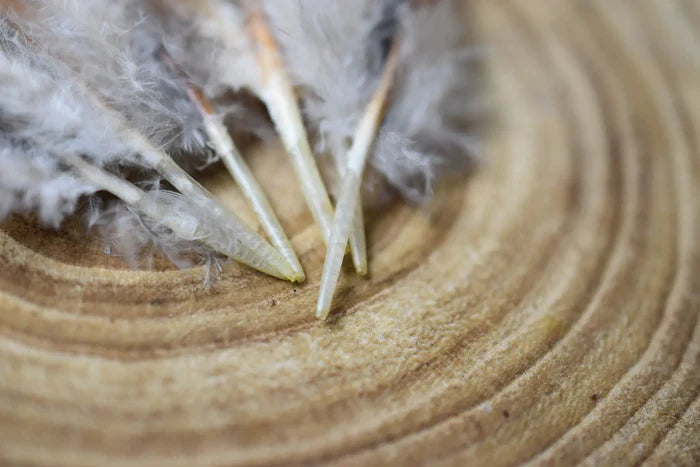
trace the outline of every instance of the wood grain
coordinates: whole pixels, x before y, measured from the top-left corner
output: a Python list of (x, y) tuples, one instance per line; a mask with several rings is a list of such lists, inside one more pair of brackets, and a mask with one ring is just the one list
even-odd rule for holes
[[(700, 105), (700, 3), (692, 0), (473, 1), (469, 18), (487, 49), (489, 98), (498, 112), (488, 139), (487, 163), (467, 180), (443, 184), (429, 208), (417, 209), (398, 202), (368, 216), (371, 279), (362, 280), (345, 267), (331, 320), (323, 324), (312, 317), (325, 250), (279, 148), (260, 148), (248, 156), (282, 218), (309, 277), (304, 285), (294, 286), (234, 265), (228, 266), (209, 290), (202, 287), (203, 269), (177, 271), (158, 260), (151, 271), (129, 270), (120, 258), (112, 257), (75, 222), (54, 233), (17, 218), (4, 224), (0, 239), (0, 458), (4, 464), (53, 466), (128, 465), (421, 465), (569, 465), (700, 464), (700, 455)], [(224, 201), (251, 218), (227, 174), (214, 173), (206, 181)]]

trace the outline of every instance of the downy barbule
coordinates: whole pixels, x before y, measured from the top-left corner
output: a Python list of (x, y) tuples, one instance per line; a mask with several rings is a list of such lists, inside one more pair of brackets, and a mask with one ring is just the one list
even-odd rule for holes
[[(284, 0), (146, 0), (66, 0), (59, 2), (32, 0), (0, 0), (3, 11), (1, 84), (18, 88), (12, 97), (0, 96), (0, 160), (2, 164), (0, 214), (36, 210), (43, 221), (54, 226), (74, 210), (77, 199), (105, 189), (119, 199), (106, 207), (95, 197), (88, 217), (108, 239), (117, 239), (133, 257), (146, 245), (157, 245), (179, 266), (190, 252), (208, 258), (229, 256), (277, 277), (303, 281), (304, 273), (280, 225), (223, 123), (225, 110), (217, 110), (211, 100), (232, 90), (247, 89), (264, 103), (294, 169), (306, 201), (328, 247), (317, 310), (319, 318), (327, 317), (348, 243), (357, 273), (368, 271), (361, 199), (384, 199), (391, 190), (418, 204), (429, 198), (436, 177), (468, 168), (477, 151), (471, 128), (474, 93), (470, 61), (475, 48), (466, 46), (458, 0)], [(272, 246), (225, 209), (168, 155), (189, 167), (220, 157), (252, 205)], [(335, 211), (313, 155), (330, 154), (336, 173), (329, 186), (338, 199)], [(366, 164), (374, 180), (382, 180), (389, 190), (373, 188), (371, 195), (361, 190)], [(124, 245), (125, 232), (138, 228), (142, 232)], [(242, 128), (250, 130), (245, 118), (238, 117)], [(163, 189), (162, 179), (178, 191)], [(6, 169), (18, 174), (9, 179)]]

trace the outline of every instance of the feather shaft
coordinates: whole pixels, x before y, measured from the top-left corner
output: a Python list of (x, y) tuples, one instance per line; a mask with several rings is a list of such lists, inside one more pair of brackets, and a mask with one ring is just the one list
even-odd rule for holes
[(280, 135), (282, 142), (290, 156), (305, 197), (315, 221), (321, 229), (325, 241), (327, 242), (330, 236), (333, 214), (333, 208), (313, 156), (296, 98), (290, 81), (283, 67), (281, 56), (272, 36), (262, 12), (257, 10), (250, 13), (249, 29), (254, 40), (258, 47), (258, 58), (264, 82), (260, 86), (261, 97), (265, 102)]
[(139, 154), (146, 164), (154, 169), (184, 195), (219, 219), (231, 234), (237, 235), (235, 245), (244, 246), (250, 253), (238, 256), (246, 259), (245, 263), (259, 269), (260, 264), (267, 262), (266, 268), (274, 268), (286, 278), (293, 281), (297, 276), (285, 259), (271, 246), (232, 212), (227, 212), (206, 189), (175, 163), (169, 155), (162, 150), (156, 147), (144, 136), (130, 127), (120, 114), (103, 102), (97, 94), (84, 84), (82, 86), (95, 105), (103, 111), (117, 133), (121, 135), (125, 144), (131, 147)]
[(85, 180), (121, 199), (123, 202), (170, 229), (179, 237), (185, 240), (195, 239), (218, 253), (232, 258), (264, 273), (282, 279), (286, 278), (280, 272), (267, 261), (262, 259), (257, 253), (236, 241), (232, 241), (230, 235), (226, 235), (224, 226), (206, 226), (206, 223), (190, 214), (186, 216), (181, 213), (174, 212), (167, 206), (148, 196), (148, 194), (134, 185), (96, 166), (73, 154), (63, 154), (58, 156)]
[(248, 200), (273, 244), (280, 252), (294, 272), (294, 277), (290, 280), (300, 282), (305, 281), (305, 274), (290, 242), (266, 197), (229, 134), (220, 117), (212, 114), (203, 115), (205, 129), (212, 145)]

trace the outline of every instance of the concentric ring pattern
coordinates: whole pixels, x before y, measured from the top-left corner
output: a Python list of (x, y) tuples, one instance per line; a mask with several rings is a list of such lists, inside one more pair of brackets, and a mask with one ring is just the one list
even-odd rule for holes
[[(415, 209), (397, 202), (368, 218), (372, 279), (359, 280), (346, 268), (330, 323), (312, 319), (324, 251), (279, 150), (259, 149), (250, 159), (298, 249), (310, 280), (298, 288), (231, 264), (208, 290), (202, 286), (202, 269), (178, 271), (158, 262), (151, 271), (128, 270), (120, 259), (105, 255), (100, 244), (70, 225), (57, 234), (14, 218), (0, 232), (0, 458), (4, 464), (53, 466), (377, 464), (492, 465), (559, 465), (700, 464), (700, 2), (693, 0), (503, 0), (470, 2), (469, 18), (486, 50), (488, 94), (498, 118), (488, 137), (487, 163), (467, 180), (442, 186), (430, 208)], [(225, 175), (214, 174), (210, 183), (227, 203), (245, 208)]]

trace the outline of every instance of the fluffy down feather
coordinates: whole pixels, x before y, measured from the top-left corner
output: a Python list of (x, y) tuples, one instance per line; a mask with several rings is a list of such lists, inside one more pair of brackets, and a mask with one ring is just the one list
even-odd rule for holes
[(0, 95), (0, 188), (2, 195), (0, 203), (0, 220), (12, 212), (26, 213), (37, 209), (41, 221), (52, 226), (58, 226), (64, 217), (72, 213), (80, 196), (95, 192), (96, 188), (69, 173), (53, 155), (59, 153), (73, 153), (88, 154), (94, 164), (100, 166), (117, 160), (128, 160), (131, 154), (115, 134), (104, 128), (110, 128), (97, 109), (87, 105), (71, 82), (62, 77), (51, 59), (33, 52), (5, 18), (0, 21), (0, 85), (4, 91)]
[(162, 46), (162, 34), (156, 22), (151, 20), (144, 10), (143, 2), (135, 0), (63, 0), (59, 2), (47, 2), (43, 0), (24, 0), (30, 8), (25, 19), (18, 19), (19, 28), (49, 55), (57, 58), (71, 70), (82, 82), (98, 92), (102, 99), (128, 119), (131, 126), (150, 139), (153, 144), (167, 150), (202, 151), (204, 140), (198, 110), (188, 97), (179, 76), (174, 73), (159, 59), (158, 52)]
[(442, 0), (427, 6), (403, 6), (399, 13), (401, 54), (391, 100), (376, 144), (375, 155), (370, 162), (409, 200), (422, 203), (431, 192), (434, 180), (447, 172), (458, 173), (467, 170), (480, 152), (478, 142), (472, 126), (474, 103), (477, 99), (476, 75), (473, 71), (474, 58), (480, 56), (475, 48), (465, 48), (463, 23), (460, 19), (459, 2), (455, 0)]
[[(78, 176), (56, 155), (65, 153), (82, 154), (93, 166), (100, 167), (129, 164), (136, 165), (139, 161), (122, 142), (119, 134), (111, 130), (110, 122), (62, 73), (62, 68), (48, 56), (32, 48), (4, 17), (0, 22), (0, 85), (4, 91), (0, 95), (0, 207), (0, 220), (13, 212), (24, 214), (36, 211), (44, 224), (58, 227), (63, 219), (74, 212), (80, 196), (96, 194), (98, 187)], [(107, 242), (113, 244), (133, 263), (142, 250), (156, 245), (178, 266), (188, 266), (204, 259), (209, 262), (215, 257), (211, 251), (194, 242), (195, 238), (177, 237), (157, 220), (143, 218), (119, 200), (111, 202), (103, 208), (99, 198), (92, 198), (89, 223), (99, 226)], [(186, 203), (180, 195), (159, 191), (159, 184), (153, 181), (144, 185), (149, 195), (160, 202), (167, 201), (171, 214), (183, 217), (200, 211)], [(193, 222), (203, 222), (193, 217)]]
[(109, 129), (110, 125), (101, 112), (87, 101), (79, 88), (61, 72), (61, 66), (48, 56), (38, 53), (27, 45), (7, 21), (0, 21), (0, 79), (3, 91), (0, 95), (0, 128), (4, 135), (18, 141), (30, 141), (48, 152), (88, 154), (94, 162), (100, 165), (116, 160), (133, 161), (131, 152), (121, 141), (119, 135)]
[(0, 221), (12, 212), (27, 214), (36, 211), (42, 223), (57, 228), (63, 219), (74, 212), (78, 200), (81, 196), (94, 193), (96, 188), (61, 168), (55, 158), (26, 144), (19, 144), (9, 141), (5, 137), (0, 136), (0, 202)]

